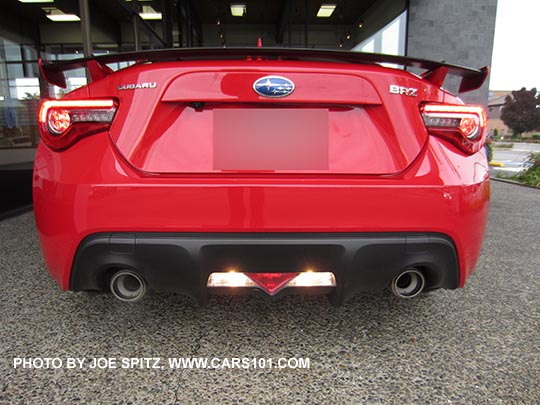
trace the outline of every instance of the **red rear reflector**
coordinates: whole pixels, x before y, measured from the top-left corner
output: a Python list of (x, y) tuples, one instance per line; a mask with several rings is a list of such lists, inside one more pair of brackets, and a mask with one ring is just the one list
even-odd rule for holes
[(83, 137), (99, 132), (108, 130), (113, 119), (117, 108), (117, 103), (112, 99), (90, 99), (88, 100), (47, 100), (42, 103), (38, 117), (40, 133), (42, 139), (46, 145), (55, 150), (59, 151), (68, 148)]
[(300, 273), (244, 273), (270, 295), (274, 295), (287, 285), (289, 281), (295, 278)]
[(468, 153), (474, 153), (481, 149), (484, 143), (485, 137), (485, 130), (487, 119), (484, 107), (473, 105), (424, 104), (421, 108), (422, 116), (427, 129), (431, 133), (446, 138)]

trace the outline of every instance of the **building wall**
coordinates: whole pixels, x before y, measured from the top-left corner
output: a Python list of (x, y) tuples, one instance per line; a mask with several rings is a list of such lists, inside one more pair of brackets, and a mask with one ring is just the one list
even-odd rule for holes
[(489, 117), (487, 123), (487, 129), (488, 133), (494, 133), (495, 128), (496, 129), (499, 135), (502, 136), (510, 136), (511, 132), (508, 128), (500, 118), (495, 118)]
[[(285, 29), (283, 44), (280, 45), (276, 44), (276, 24), (261, 24), (257, 25), (243, 24), (222, 24), (220, 27), (225, 38), (220, 38), (218, 30), (216, 25), (203, 24), (202, 26), (204, 47), (221, 47), (224, 40), (227, 47), (252, 47), (256, 46), (258, 37), (261, 37), (264, 47), (270, 47), (281, 46), (288, 47), (289, 43), (292, 48), (305, 48), (305, 25), (292, 24), (290, 28), (291, 38), (289, 42), (289, 28)], [(315, 47), (319, 49), (336, 49), (340, 40), (346, 33), (347, 27), (336, 25), (308, 25), (307, 48)]]
[[(478, 68), (491, 64), (497, 4), (497, 0), (457, 0), (445, 1), (423, 0), (409, 0), (408, 38), (407, 51), (407, 56), (430, 59), (472, 67)], [(488, 80), (479, 90), (459, 95), (464, 101), (487, 105), (488, 97)], [(445, 88), (453, 92), (457, 91), (459, 80), (452, 78), (445, 81)]]

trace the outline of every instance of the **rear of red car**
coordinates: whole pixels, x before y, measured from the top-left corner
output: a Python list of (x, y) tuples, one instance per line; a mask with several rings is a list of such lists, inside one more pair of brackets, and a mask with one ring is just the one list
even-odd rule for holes
[(486, 224), (489, 198), (488, 166), (483, 152), (485, 117), (482, 107), (468, 106), (439, 87), (447, 72), (461, 75), (464, 91), (481, 85), (487, 72), (401, 58), (402, 63), (428, 69), (423, 78), (402, 70), (383, 67), (353, 53), (254, 49), (250, 50), (176, 51), (138, 54), (138, 64), (114, 73), (106, 65), (106, 56), (61, 66), (43, 65), (44, 75), (53, 83), (62, 84), (62, 70), (85, 64), (95, 81), (59, 100), (44, 101), (39, 117), (42, 139), (35, 162), (34, 199), (36, 220), (47, 267), (64, 290), (111, 290), (118, 298), (130, 301), (140, 298), (147, 289), (182, 292), (204, 303), (211, 293), (255, 293), (276, 296), (292, 293), (325, 293), (338, 304), (355, 292), (390, 287), (399, 296), (412, 297), (424, 290), (461, 287), (476, 264)]

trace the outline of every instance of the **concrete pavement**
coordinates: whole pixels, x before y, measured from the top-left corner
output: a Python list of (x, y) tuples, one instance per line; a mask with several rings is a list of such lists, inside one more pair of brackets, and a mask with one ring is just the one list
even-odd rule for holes
[[(490, 220), (481, 258), (465, 289), (428, 293), (415, 300), (399, 300), (388, 292), (359, 294), (342, 308), (332, 308), (324, 297), (290, 297), (277, 302), (266, 302), (255, 298), (223, 297), (212, 299), (209, 308), (199, 309), (191, 301), (173, 294), (151, 294), (138, 304), (129, 305), (116, 301), (108, 294), (68, 293), (60, 291), (44, 267), (31, 213), (0, 222), (0, 321), (0, 403), (100, 403), (230, 404), (277, 403), (349, 404), (370, 403), (500, 404), (540, 402), (540, 218), (538, 214), (540, 191), (493, 181)], [(14, 357), (110, 357), (123, 358), (192, 356), (214, 358), (245, 357), (280, 358), (301, 357), (310, 359), (310, 369), (142, 369), (138, 368), (94, 369), (26, 369), (13, 367)]]

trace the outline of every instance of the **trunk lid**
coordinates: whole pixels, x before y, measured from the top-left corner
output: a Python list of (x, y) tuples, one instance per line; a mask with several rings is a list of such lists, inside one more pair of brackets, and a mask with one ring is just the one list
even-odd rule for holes
[[(288, 173), (389, 175), (401, 172), (409, 166), (419, 154), (428, 136), (419, 113), (419, 104), (425, 99), (442, 101), (443, 92), (408, 72), (372, 65), (347, 65), (324, 62), (266, 61), (248, 60), (243, 61), (212, 61), (164, 62), (137, 65), (113, 74), (93, 85), (92, 94), (102, 94), (113, 87), (119, 100), (119, 108), (110, 132), (111, 138), (118, 150), (131, 165), (141, 171), (157, 174), (176, 175), (187, 173)], [(266, 77), (284, 78), (294, 84), (294, 90), (285, 97), (267, 97), (254, 90), (255, 83), (265, 83)], [(391, 93), (391, 86), (415, 90), (415, 95)]]

